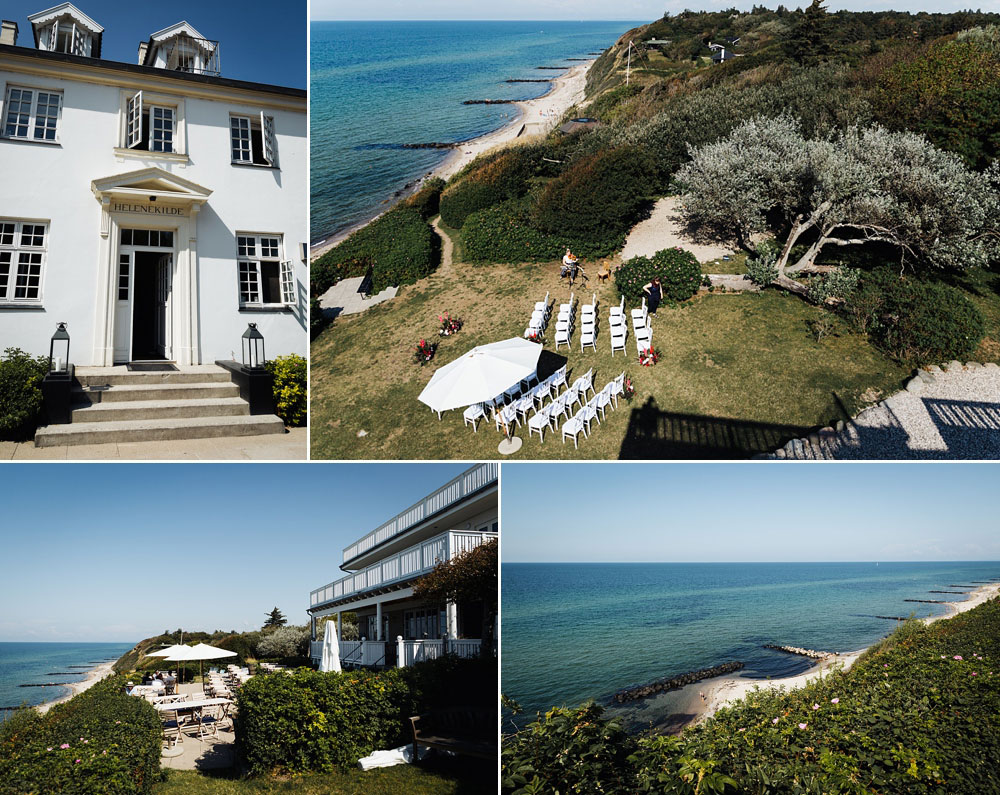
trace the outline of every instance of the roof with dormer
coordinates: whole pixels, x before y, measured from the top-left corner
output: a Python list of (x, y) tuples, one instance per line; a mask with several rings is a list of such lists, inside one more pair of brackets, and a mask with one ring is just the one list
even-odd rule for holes
[(103, 27), (71, 3), (68, 2), (34, 14), (27, 17), (32, 26), (35, 48), (39, 46), (39, 29), (43, 28), (50, 23), (67, 16), (83, 29), (88, 31), (93, 36), (92, 51), (93, 57), (100, 57)]

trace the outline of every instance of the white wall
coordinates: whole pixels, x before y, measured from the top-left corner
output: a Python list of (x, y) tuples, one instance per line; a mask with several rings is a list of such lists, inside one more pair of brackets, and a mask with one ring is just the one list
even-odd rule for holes
[[(58, 321), (67, 321), (71, 339), (70, 359), (77, 365), (93, 364), (95, 305), (99, 270), (108, 266), (99, 261), (101, 208), (91, 189), (92, 180), (155, 166), (214, 191), (198, 215), (198, 311), (201, 362), (240, 356), (240, 337), (248, 322), (256, 322), (263, 333), (268, 357), (294, 352), (307, 355), (308, 269), (301, 259), (301, 244), (307, 240), (307, 114), (261, 106), (254, 95), (226, 99), (184, 98), (187, 164), (142, 153), (138, 156), (119, 154), (122, 86), (21, 73), (21, 60), (0, 57), (0, 102), (5, 101), (8, 84), (64, 91), (58, 145), (0, 139), (0, 217), (49, 221), (47, 259), (42, 282), (42, 309), (0, 309), (0, 350), (13, 345), (35, 354), (47, 354), (49, 339)], [(235, 231), (282, 233), (285, 259), (293, 261), (299, 303), (293, 312), (240, 312), (239, 307)], [(230, 161), (229, 112), (258, 115), (262, 109), (274, 118), (280, 169), (233, 166)], [(192, 85), (182, 80), (169, 81), (181, 98)], [(260, 103), (282, 99), (260, 92)], [(148, 89), (167, 94), (158, 79)], [(138, 76), (122, 73), (122, 81), (135, 82)], [(142, 217), (136, 217), (134, 226), (144, 228)], [(115, 73), (103, 70), (104, 79)]]

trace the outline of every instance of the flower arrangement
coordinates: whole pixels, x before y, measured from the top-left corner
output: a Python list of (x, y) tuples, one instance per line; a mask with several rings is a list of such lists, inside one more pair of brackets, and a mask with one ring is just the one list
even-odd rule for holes
[(413, 354), (413, 360), (422, 366), (432, 359), (437, 349), (437, 343), (429, 344), (426, 340), (421, 339), (415, 348)]
[(643, 366), (652, 366), (659, 360), (660, 354), (651, 346), (643, 350), (639, 355), (639, 363)]
[(635, 389), (631, 378), (626, 375), (623, 384), (623, 390), (622, 395), (626, 401), (631, 401), (635, 394)]
[(540, 344), (544, 344), (544, 338), (543, 333), (539, 330), (533, 330), (526, 338), (528, 341)]
[(462, 318), (452, 318), (448, 312), (444, 312), (438, 316), (440, 322), (439, 335), (448, 336), (460, 330), (463, 324)]

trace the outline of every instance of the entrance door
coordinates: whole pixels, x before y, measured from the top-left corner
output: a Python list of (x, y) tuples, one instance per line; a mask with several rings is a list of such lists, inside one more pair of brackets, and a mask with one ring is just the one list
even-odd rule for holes
[(171, 291), (172, 254), (162, 254), (157, 261), (156, 273), (156, 351), (161, 358), (172, 359), (170, 325), (170, 319), (168, 309), (169, 299)]
[(148, 360), (164, 358), (158, 344), (158, 322), (160, 298), (159, 280), (161, 255), (157, 252), (145, 251), (134, 251), (132, 313), (131, 360)]

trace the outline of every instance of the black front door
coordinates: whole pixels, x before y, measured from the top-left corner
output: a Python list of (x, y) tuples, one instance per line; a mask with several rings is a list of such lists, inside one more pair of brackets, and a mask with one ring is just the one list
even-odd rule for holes
[(135, 255), (132, 328), (132, 360), (143, 360), (164, 359), (163, 355), (158, 351), (157, 338), (157, 263), (161, 255), (157, 252), (137, 251)]

